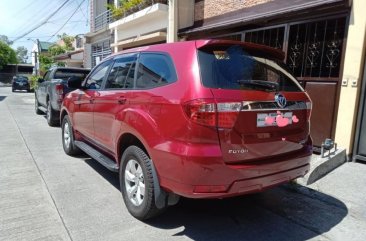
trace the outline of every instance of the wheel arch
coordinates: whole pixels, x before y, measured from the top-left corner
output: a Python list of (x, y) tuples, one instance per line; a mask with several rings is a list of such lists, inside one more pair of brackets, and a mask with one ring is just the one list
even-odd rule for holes
[(69, 115), (67, 111), (64, 109), (62, 109), (60, 113), (60, 122), (62, 123), (63, 118), (67, 115)]
[(141, 140), (136, 136), (131, 133), (123, 133), (118, 140), (117, 145), (117, 153), (118, 163), (120, 166), (120, 161), (124, 151), (126, 148), (132, 145), (134, 145), (140, 148), (147, 154), (150, 159), (151, 157), (145, 146)]

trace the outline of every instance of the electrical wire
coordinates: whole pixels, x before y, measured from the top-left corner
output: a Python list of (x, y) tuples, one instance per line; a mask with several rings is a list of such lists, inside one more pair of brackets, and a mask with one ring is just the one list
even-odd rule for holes
[(56, 1), (52, 1), (48, 2), (44, 1), (42, 2), (41, 2), (35, 6), (28, 10), (28, 14), (22, 14), (20, 13), (14, 18), (19, 19), (23, 19), (22, 23), (18, 24), (18, 26), (14, 26), (14, 31), (12, 35), (15, 36), (19, 36), (30, 29), (34, 28), (41, 21), (51, 12), (55, 10), (59, 5)]
[[(83, 10), (82, 11), (81, 4), (78, 8), (82, 14), (85, 18), (88, 23), (88, 19), (86, 15)], [(75, 4), (79, 3), (78, 0), (75, 0), (74, 2)]]
[(47, 42), (51, 40), (55, 35), (56, 37), (56, 34), (60, 32), (69, 21), (75, 14), (83, 3), (86, 1), (84, 0), (82, 0), (82, 1), (75, 10), (72, 14), (60, 28), (47, 40)]
[[(64, 6), (65, 6), (66, 3), (70, 1), (71, 0), (65, 0), (57, 9), (45, 18), (46, 19), (41, 22), (42, 23), (37, 24), (37, 26), (28, 31), (15, 39), (12, 41), (14, 42), (25, 36), (34, 31), (42, 26), (47, 23), (47, 21), (51, 18)], [(84, 3), (85, 0), (83, 0)]]

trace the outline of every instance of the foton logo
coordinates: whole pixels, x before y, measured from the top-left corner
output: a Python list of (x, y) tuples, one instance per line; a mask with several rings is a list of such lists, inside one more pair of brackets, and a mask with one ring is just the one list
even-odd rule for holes
[(250, 152), (247, 150), (249, 149), (237, 149), (235, 150), (232, 149), (228, 150), (228, 153), (231, 154), (242, 154)]

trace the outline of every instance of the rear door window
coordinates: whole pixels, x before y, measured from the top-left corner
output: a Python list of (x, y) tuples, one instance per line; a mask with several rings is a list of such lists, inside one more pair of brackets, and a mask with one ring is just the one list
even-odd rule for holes
[(175, 82), (177, 78), (176, 72), (173, 63), (171, 59), (168, 55), (157, 53), (141, 53), (139, 60), (138, 69), (136, 79), (136, 88), (139, 89), (153, 88), (161, 86)]
[(137, 56), (138, 55), (134, 54), (132, 55), (127, 55), (117, 59), (115, 61), (106, 80), (105, 89), (129, 89), (133, 88), (135, 68)]
[(218, 46), (198, 50), (198, 56), (202, 81), (204, 86), (211, 88), (245, 90), (254, 90), (274, 92), (281, 91), (304, 91), (297, 81), (283, 66), (280, 62), (262, 57), (248, 54), (242, 47), (237, 45), (235, 46), (226, 46), (222, 47)]

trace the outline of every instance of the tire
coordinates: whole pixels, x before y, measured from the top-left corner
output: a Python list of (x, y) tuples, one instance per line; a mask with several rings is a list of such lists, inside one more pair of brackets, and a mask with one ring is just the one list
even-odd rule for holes
[(146, 220), (156, 216), (166, 209), (158, 209), (155, 204), (154, 191), (154, 183), (151, 164), (149, 158), (143, 150), (136, 146), (129, 146), (124, 152), (121, 159), (119, 174), (121, 192), (126, 206), (131, 215), (140, 220)]
[(59, 123), (56, 117), (56, 114), (51, 105), (51, 103), (49, 99), (47, 102), (47, 108), (46, 117), (48, 125), (54, 127), (52, 126), (56, 126), (60, 124)]
[(39, 109), (39, 105), (38, 100), (35, 94), (35, 112), (38, 116), (39, 115), (44, 113)]
[(75, 145), (74, 141), (73, 129), (69, 118), (68, 115), (65, 115), (62, 122), (62, 140), (63, 148), (66, 154), (72, 156), (76, 155), (81, 153), (81, 150)]

